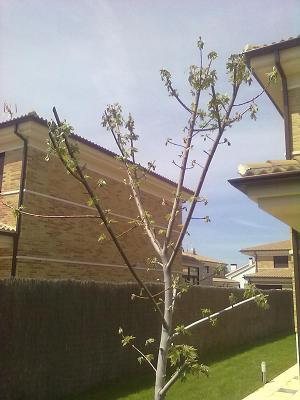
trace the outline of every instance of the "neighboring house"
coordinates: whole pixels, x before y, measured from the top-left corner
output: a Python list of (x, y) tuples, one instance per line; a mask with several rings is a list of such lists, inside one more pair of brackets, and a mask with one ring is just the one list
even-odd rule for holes
[(227, 288), (239, 288), (239, 284), (236, 282), (225, 277), (217, 277), (213, 278), (213, 286)]
[[(298, 343), (300, 343), (299, 327), (300, 323), (300, 191), (300, 37), (281, 41), (267, 46), (248, 46), (244, 54), (247, 62), (254, 76), (265, 91), (284, 120), (284, 130), (286, 159), (252, 164), (242, 164), (239, 168), (240, 178), (230, 180), (231, 184), (244, 193), (263, 210), (291, 227), (292, 251), (294, 270), (294, 294), (295, 326), (297, 334)], [(277, 68), (278, 78), (276, 84), (269, 85), (267, 73), (272, 71), (273, 67)], [(297, 356), (300, 356), (299, 347)]]
[(230, 280), (234, 282), (238, 285), (238, 287), (243, 289), (248, 282), (245, 278), (245, 275), (248, 274), (255, 273), (256, 269), (255, 261), (254, 263), (252, 259), (252, 257), (247, 264), (240, 267), (237, 267), (226, 274), (225, 277)]
[[(104, 229), (96, 219), (54, 219), (40, 218), (23, 215), (15, 218), (11, 209), (6, 204), (16, 207), (23, 205), (26, 212), (47, 215), (82, 215), (95, 213), (94, 209), (88, 205), (88, 197), (81, 185), (67, 173), (57, 157), (52, 157), (49, 162), (45, 161), (48, 133), (47, 121), (39, 117), (35, 112), (0, 124), (0, 278), (12, 276), (53, 279), (62, 278), (72, 278), (84, 280), (115, 281), (131, 281), (132, 277), (111, 240), (97, 241)], [(105, 209), (110, 209), (111, 218), (118, 222), (111, 226), (119, 236), (128, 257), (135, 266), (140, 277), (147, 281), (157, 280), (162, 276), (159, 270), (148, 269), (146, 258), (156, 256), (141, 227), (134, 228), (128, 223), (138, 216), (134, 201), (129, 201), (130, 193), (129, 187), (124, 185), (125, 171), (115, 154), (75, 134), (73, 138), (80, 148), (80, 161), (86, 168), (86, 174), (91, 177), (90, 182), (96, 188), (95, 182), (100, 178), (108, 182), (104, 187), (95, 189)], [(166, 223), (165, 215), (169, 212), (170, 203), (174, 195), (175, 183), (155, 173), (149, 173), (141, 186), (143, 200), (145, 207), (152, 215), (157, 227), (165, 227)], [(181, 274), (181, 255), (178, 255), (174, 267), (176, 273)], [(184, 189), (184, 193), (187, 197), (192, 195), (191, 191)], [(175, 224), (181, 224), (180, 213)], [(122, 234), (130, 229), (130, 233)]]
[(292, 258), (290, 254), (291, 244), (289, 240), (283, 241), (265, 244), (247, 248), (240, 250), (243, 254), (251, 256), (255, 259), (255, 271), (247, 271), (244, 275), (244, 277), (248, 283), (253, 284), (259, 289), (277, 289), (292, 288), (292, 283), (293, 269)]
[(213, 286), (215, 278), (225, 278), (225, 271), (227, 263), (222, 261), (213, 259), (197, 254), (196, 250), (193, 248), (191, 252), (182, 252), (183, 277), (187, 283), (188, 282), (194, 285)]

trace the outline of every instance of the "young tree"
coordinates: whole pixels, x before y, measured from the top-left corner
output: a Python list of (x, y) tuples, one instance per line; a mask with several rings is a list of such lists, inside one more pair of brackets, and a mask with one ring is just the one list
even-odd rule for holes
[[(176, 301), (187, 288), (179, 278), (172, 275), (172, 268), (176, 256), (180, 250), (197, 203), (207, 203), (201, 193), (209, 168), (220, 144), (231, 145), (223, 133), (248, 114), (252, 119), (256, 119), (257, 107), (254, 100), (264, 92), (247, 101), (237, 102), (237, 96), (242, 85), (251, 85), (251, 74), (245, 63), (244, 56), (240, 54), (230, 56), (226, 65), (227, 74), (231, 89), (230, 95), (220, 93), (217, 89), (217, 73), (213, 66), (218, 54), (213, 51), (204, 56), (204, 43), (200, 37), (196, 44), (199, 52), (199, 65), (191, 65), (189, 69), (188, 81), (191, 97), (189, 103), (184, 102), (175, 88), (169, 71), (162, 69), (160, 75), (169, 95), (174, 98), (187, 113), (187, 123), (183, 130), (182, 142), (178, 143), (168, 138), (165, 144), (176, 146), (180, 149), (179, 162), (172, 161), (179, 169), (179, 175), (172, 205), (166, 216), (167, 222), (166, 228), (157, 230), (152, 216), (144, 206), (140, 186), (143, 180), (147, 179), (147, 174), (155, 169), (155, 163), (148, 163), (147, 169), (140, 166), (136, 160), (138, 136), (135, 132), (134, 120), (130, 114), (126, 119), (123, 115), (121, 106), (117, 104), (109, 105), (103, 114), (102, 125), (111, 133), (120, 153), (118, 158), (123, 164), (127, 174), (125, 184), (130, 186), (132, 198), (136, 205), (139, 216), (133, 223), (142, 226), (157, 256), (149, 261), (162, 269), (164, 290), (160, 293), (153, 294), (139, 277), (120, 242), (110, 222), (109, 212), (103, 208), (101, 201), (96, 195), (85, 173), (85, 168), (80, 163), (78, 156), (78, 148), (72, 139), (73, 128), (65, 122), (61, 122), (54, 107), (55, 120), (49, 124), (49, 155), (56, 154), (69, 173), (83, 185), (90, 198), (90, 204), (94, 206), (102, 223), (105, 227), (108, 235), (114, 243), (124, 262), (142, 290), (142, 294), (136, 297), (149, 298), (161, 319), (161, 334), (157, 358), (137, 348), (134, 343), (134, 337), (123, 333), (122, 327), (119, 331), (123, 346), (129, 345), (139, 353), (139, 362), (146, 361), (155, 373), (155, 400), (164, 400), (167, 392), (177, 379), (184, 377), (188, 373), (207, 373), (207, 367), (199, 363), (196, 348), (183, 344), (175, 344), (174, 339), (186, 333), (195, 326), (208, 320), (213, 322), (218, 315), (246, 302), (254, 300), (266, 307), (266, 297), (251, 290), (246, 293), (247, 299), (239, 303), (231, 296), (230, 307), (212, 316), (208, 310), (203, 310), (204, 318), (186, 326), (173, 327), (173, 318)], [(192, 168), (198, 169), (196, 186), (193, 195), (188, 199), (184, 198), (183, 191), (187, 170)], [(179, 225), (180, 231), (179, 235), (174, 235), (174, 228), (178, 229), (177, 219), (183, 208), (185, 202), (186, 216), (184, 223)], [(205, 161), (200, 163), (198, 159), (191, 159), (191, 149), (198, 154), (205, 154)], [(209, 143), (209, 147), (199, 149), (199, 140), (195, 141), (196, 137), (202, 139), (204, 144)], [(205, 106), (200, 106), (202, 97), (209, 99)], [(145, 342), (146, 347), (155, 340), (149, 337)], [(100, 187), (106, 183), (101, 179), (97, 184)], [(271, 82), (275, 76), (274, 70), (269, 77)], [(105, 240), (105, 235), (101, 235), (100, 240)], [(17, 211), (26, 213), (23, 209)], [(208, 221), (208, 216), (202, 218)], [(158, 298), (163, 297), (163, 302)]]

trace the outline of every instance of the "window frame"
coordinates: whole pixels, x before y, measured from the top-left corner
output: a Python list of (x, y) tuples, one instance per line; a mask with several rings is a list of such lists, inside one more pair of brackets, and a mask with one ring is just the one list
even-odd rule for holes
[[(274, 268), (278, 269), (279, 268), (287, 268), (289, 267), (288, 262), (288, 256), (273, 256), (273, 258)], [(283, 264), (282, 259), (284, 259), (286, 260), (286, 264), (285, 261)], [(278, 260), (281, 259), (281, 262)]]
[[(183, 273), (183, 277), (185, 280), (185, 281), (194, 285), (199, 285), (200, 283), (200, 271), (199, 267), (188, 266), (184, 266), (183, 269), (184, 270), (188, 270), (187, 271), (187, 273)], [(191, 273), (192, 271), (193, 269), (195, 273)]]

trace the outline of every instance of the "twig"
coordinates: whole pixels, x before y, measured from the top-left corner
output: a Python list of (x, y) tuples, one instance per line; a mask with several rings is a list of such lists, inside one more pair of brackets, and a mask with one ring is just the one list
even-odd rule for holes
[(263, 89), (260, 93), (251, 99), (247, 101), (237, 104), (233, 104), (233, 107), (237, 107), (245, 105), (253, 102), (263, 94), (265, 93), (266, 89)]
[[(183, 330), (186, 331), (191, 329), (198, 325), (207, 321), (211, 319), (219, 316), (223, 314), (228, 311), (252, 301), (261, 296), (263, 294), (259, 294), (248, 299), (242, 301), (238, 303), (231, 305), (224, 309), (208, 316), (198, 320), (186, 326), (185, 326)], [(174, 332), (170, 339), (172, 339), (177, 336), (181, 334), (181, 332)]]
[[(93, 191), (85, 178), (79, 165), (76, 157), (68, 141), (68, 137), (64, 134), (65, 145), (69, 155), (74, 162), (76, 171), (79, 177), (81, 182), (87, 191), (94, 205), (94, 206), (102, 220), (111, 238), (128, 268), (131, 273), (137, 282), (145, 291), (149, 297), (155, 308), (158, 312), (161, 318), (163, 324), (166, 329), (168, 329), (168, 325), (164, 317), (160, 308), (157, 304), (150, 291), (148, 288), (139, 277), (130, 262), (128, 258), (110, 226), (105, 214), (98, 200), (95, 196)], [(61, 124), (60, 120), (55, 107), (53, 107), (53, 112), (58, 126), (62, 125)]]
[(233, 83), (233, 89), (232, 98), (228, 108), (228, 110), (223, 121), (222, 125), (220, 121), (220, 117), (218, 117), (219, 127), (219, 131), (210, 153), (207, 159), (205, 164), (196, 189), (193, 198), (189, 211), (182, 229), (177, 239), (173, 252), (170, 257), (168, 263), (167, 268), (170, 268), (178, 251), (180, 247), (187, 230), (189, 222), (193, 214), (195, 207), (197, 203), (196, 199), (197, 199), (202, 189), (207, 174), (214, 155), (217, 149), (220, 140), (223, 134), (226, 127), (226, 122), (231, 112), (234, 102), (235, 101), (240, 84)]
[(156, 373), (157, 371), (153, 364), (151, 362), (146, 356), (147, 355), (142, 354), (144, 353), (138, 349), (135, 345), (131, 344), (131, 347), (139, 353), (151, 367), (155, 372)]

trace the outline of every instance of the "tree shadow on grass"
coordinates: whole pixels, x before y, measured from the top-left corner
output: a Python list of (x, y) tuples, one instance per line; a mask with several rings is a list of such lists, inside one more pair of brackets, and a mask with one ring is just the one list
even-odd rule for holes
[[(139, 393), (144, 390), (152, 390), (154, 380), (154, 376), (149, 374), (140, 374), (136, 376), (122, 379), (116, 382), (114, 382), (96, 387), (87, 392), (65, 398), (62, 400), (113, 400), (126, 399), (126, 397), (135, 393)], [(283, 339), (293, 333), (286, 333), (280, 333), (271, 337), (265, 337), (253, 343), (239, 346), (229, 351), (223, 352), (218, 352), (218, 354), (208, 354), (201, 358), (201, 362), (209, 366), (211, 364), (225, 360), (252, 349), (255, 347), (259, 347), (275, 341)], [(153, 398), (150, 395), (149, 399)]]

